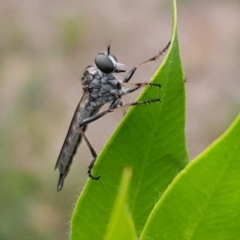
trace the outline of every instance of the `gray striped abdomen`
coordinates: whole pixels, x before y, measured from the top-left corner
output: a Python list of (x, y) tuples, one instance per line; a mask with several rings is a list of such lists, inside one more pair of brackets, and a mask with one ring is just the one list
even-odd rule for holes
[[(84, 109), (82, 107), (78, 105), (76, 109), (73, 117), (66, 137), (61, 150), (56, 164), (55, 169), (59, 168), (60, 175), (58, 185), (58, 191), (62, 190), (64, 180), (68, 173), (72, 162), (75, 155), (77, 151), (78, 147), (81, 142), (82, 138), (82, 136), (79, 131), (79, 127), (83, 119), (90, 117), (93, 113), (92, 114)], [(87, 126), (83, 126), (85, 127), (82, 127), (83, 131), (86, 131)]]

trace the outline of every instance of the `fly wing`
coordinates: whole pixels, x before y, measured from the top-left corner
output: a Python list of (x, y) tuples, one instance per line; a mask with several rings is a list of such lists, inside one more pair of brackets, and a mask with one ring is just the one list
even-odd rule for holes
[[(82, 138), (82, 136), (79, 132), (79, 126), (83, 119), (90, 117), (90, 113), (83, 108), (82, 103), (83, 102), (86, 95), (85, 92), (77, 107), (74, 114), (69, 127), (67, 135), (65, 139), (55, 166), (55, 169), (59, 169), (60, 174), (57, 189), (59, 192), (62, 188), (64, 183), (64, 180), (68, 173), (75, 154), (76, 154), (77, 150), (78, 147), (81, 142)], [(85, 131), (87, 126), (84, 126), (83, 129)]]

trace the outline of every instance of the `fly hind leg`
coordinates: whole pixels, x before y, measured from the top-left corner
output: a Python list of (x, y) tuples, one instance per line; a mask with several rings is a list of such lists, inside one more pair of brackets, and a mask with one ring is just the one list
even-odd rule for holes
[(97, 156), (97, 153), (96, 152), (89, 141), (81, 127), (79, 127), (79, 131), (82, 136), (84, 139), (91, 153), (93, 158), (91, 162), (88, 167), (88, 171), (87, 172), (89, 177), (94, 180), (98, 180), (100, 177), (100, 175), (96, 177), (92, 175), (92, 169), (96, 160)]
[(132, 102), (127, 104), (118, 104), (118, 108), (117, 105), (112, 105), (116, 107), (110, 108), (109, 109), (97, 114), (85, 119), (84, 120), (80, 125), (79, 128), (80, 133), (83, 137), (93, 157), (92, 161), (91, 162), (88, 167), (88, 175), (91, 179), (96, 180), (97, 180), (102, 176), (100, 175), (96, 177), (92, 175), (92, 170), (94, 166), (97, 156), (97, 154), (87, 138), (85, 134), (82, 129), (82, 127), (112, 112), (119, 109), (124, 109), (127, 107), (139, 105), (156, 102), (160, 102), (160, 98), (156, 98), (156, 99), (145, 100)]

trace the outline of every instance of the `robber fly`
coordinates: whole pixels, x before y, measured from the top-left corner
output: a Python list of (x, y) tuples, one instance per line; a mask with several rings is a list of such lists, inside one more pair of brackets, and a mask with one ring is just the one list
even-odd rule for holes
[[(83, 95), (76, 109), (73, 117), (66, 137), (62, 147), (56, 164), (55, 169), (59, 169), (60, 174), (57, 188), (58, 192), (63, 188), (64, 180), (68, 173), (75, 154), (80, 143), (81, 143), (82, 137), (86, 142), (91, 152), (93, 159), (88, 168), (88, 176), (97, 181), (101, 176), (93, 176), (92, 171), (97, 155), (93, 147), (92, 147), (85, 134), (88, 124), (117, 109), (131, 106), (160, 101), (160, 98), (153, 99), (133, 102), (123, 105), (121, 100), (122, 96), (133, 92), (142, 87), (149, 86), (161, 87), (161, 84), (149, 83), (129, 83), (130, 80), (139, 66), (144, 65), (150, 62), (158, 60), (161, 55), (166, 52), (170, 44), (170, 41), (165, 48), (153, 57), (133, 67), (121, 81), (117, 76), (117, 73), (126, 72), (126, 68), (125, 65), (118, 62), (116, 57), (110, 51), (110, 45), (107, 46), (107, 51), (100, 52), (95, 59), (95, 64), (87, 67), (84, 71), (81, 80)], [(108, 110), (98, 113), (100, 109), (105, 103), (110, 103)]]

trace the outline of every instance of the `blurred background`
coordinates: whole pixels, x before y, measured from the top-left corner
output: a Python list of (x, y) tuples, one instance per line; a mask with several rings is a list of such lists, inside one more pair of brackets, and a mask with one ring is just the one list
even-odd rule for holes
[[(62, 240), (68, 238), (70, 217), (78, 195), (87, 177), (86, 170), (91, 156), (85, 144), (80, 147), (62, 193), (57, 193), (56, 188), (59, 173), (54, 171), (54, 167), (71, 119), (81, 95), (80, 78), (84, 68), (91, 63), (98, 52), (106, 49), (106, 45), (111, 40), (112, 50), (121, 62), (127, 65), (128, 69), (137, 63), (152, 56), (169, 41), (171, 33), (171, 2), (167, 0), (134, 0), (96, 1), (70, 0), (66, 1), (42, 0), (1, 0), (0, 5), (0, 178), (0, 239), (7, 240), (17, 239), (22, 240), (34, 239), (39, 240), (57, 239)], [(187, 142), (192, 159), (204, 149), (227, 128), (239, 111), (240, 101), (240, 2), (236, 0), (224, 1), (202, 0), (178, 1), (178, 27), (180, 48), (184, 71), (187, 78), (186, 88), (187, 92)], [(91, 124), (87, 134), (96, 150), (100, 150), (122, 118), (120, 111)], [(159, 65), (154, 63), (149, 67), (143, 67), (135, 74), (134, 81), (148, 81)], [(137, 95), (131, 95), (132, 100)]]

